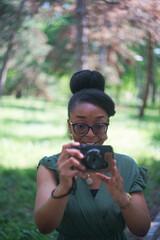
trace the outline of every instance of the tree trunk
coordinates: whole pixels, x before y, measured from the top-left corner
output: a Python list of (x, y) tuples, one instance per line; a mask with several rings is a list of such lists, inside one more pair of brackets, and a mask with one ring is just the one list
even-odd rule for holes
[(156, 84), (153, 74), (152, 75), (151, 83), (152, 91), (152, 102), (154, 105), (155, 101), (156, 89)]
[(151, 34), (149, 32), (148, 45), (148, 57), (147, 72), (147, 80), (144, 93), (143, 98), (143, 103), (140, 109), (139, 118), (143, 117), (144, 113), (144, 112), (146, 105), (147, 100), (149, 91), (149, 87), (152, 80), (152, 75), (153, 59), (153, 43)]
[(106, 66), (107, 58), (107, 50), (105, 45), (102, 45), (100, 48), (99, 61), (99, 65), (101, 69), (101, 70)]
[(14, 38), (16, 33), (20, 26), (21, 22), (22, 11), (24, 7), (25, 1), (27, 0), (22, 0), (20, 4), (19, 9), (17, 16), (16, 23), (15, 22), (15, 27), (11, 33), (9, 40), (8, 46), (3, 60), (2, 67), (0, 74), (0, 99), (2, 96), (3, 92), (3, 88), (6, 80), (7, 74), (7, 64), (12, 50)]
[(10, 37), (6, 53), (5, 54), (3, 61), (2, 69), (0, 75), (0, 99), (1, 97), (3, 92), (3, 88), (6, 80), (7, 74), (7, 63), (9, 58), (9, 54), (10, 55), (13, 43), (14, 36), (14, 32), (12, 32)]
[(76, 10), (77, 28), (76, 47), (76, 64), (75, 68), (77, 72), (78, 71), (83, 70), (88, 68), (88, 29), (88, 23), (86, 5), (86, 0), (77, 0), (76, 3)]

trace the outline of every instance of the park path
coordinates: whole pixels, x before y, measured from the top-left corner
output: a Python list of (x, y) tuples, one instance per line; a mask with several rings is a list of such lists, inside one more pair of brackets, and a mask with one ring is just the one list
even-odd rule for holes
[(147, 240), (160, 240), (160, 211), (156, 216), (154, 220), (152, 221), (150, 229), (147, 235), (144, 239)]

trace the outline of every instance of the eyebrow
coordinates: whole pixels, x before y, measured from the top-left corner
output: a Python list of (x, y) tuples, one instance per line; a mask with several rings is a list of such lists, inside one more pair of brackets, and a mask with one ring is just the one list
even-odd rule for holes
[[(82, 119), (86, 118), (86, 116), (84, 116), (76, 115), (77, 118), (81, 118)], [(95, 118), (100, 119), (104, 118), (104, 116), (102, 115), (103, 116), (98, 116)]]

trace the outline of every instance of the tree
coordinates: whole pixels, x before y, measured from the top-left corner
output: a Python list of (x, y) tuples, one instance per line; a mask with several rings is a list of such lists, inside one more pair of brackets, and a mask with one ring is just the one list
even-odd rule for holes
[(144, 115), (144, 111), (146, 106), (147, 99), (149, 91), (149, 87), (152, 81), (152, 76), (153, 76), (152, 72), (153, 64), (153, 42), (151, 34), (149, 32), (148, 41), (148, 56), (147, 73), (147, 79), (144, 92), (143, 99), (143, 103), (141, 107), (140, 108), (139, 116), (140, 118)]
[[(108, 47), (109, 51), (106, 50), (107, 54), (110, 55), (110, 53), (114, 54), (114, 58), (108, 57), (109, 63), (113, 64), (113, 58), (114, 60), (114, 64), (120, 77), (122, 72), (119, 66), (119, 60), (116, 56), (116, 52), (120, 56), (127, 62), (129, 59), (125, 59), (126, 51), (127, 48), (121, 49), (124, 44), (132, 46), (135, 44), (143, 44), (143, 40), (147, 39), (148, 43), (148, 52), (149, 50), (148, 58), (148, 62), (146, 68), (147, 75), (146, 82), (144, 87), (143, 102), (142, 107), (141, 105), (139, 116), (142, 117), (143, 115), (147, 100), (149, 91), (149, 87), (154, 85), (154, 81), (152, 73), (153, 61), (153, 45), (155, 42), (160, 43), (160, 4), (158, 0), (150, 1), (152, 0), (146, 1), (133, 0), (129, 1), (123, 0), (125, 1), (117, 1), (114, 6), (110, 4), (106, 6), (105, 4), (100, 4), (95, 8), (94, 6), (91, 11), (93, 14), (93, 8), (97, 10), (97, 14), (92, 16), (95, 18), (92, 21), (97, 28), (96, 21), (101, 21), (101, 29), (99, 37), (96, 30), (94, 35), (97, 39), (101, 38), (101, 42), (105, 42), (109, 45)], [(97, 15), (99, 16), (99, 12), (100, 12), (103, 17), (97, 19)], [(108, 13), (106, 15), (102, 14), (104, 10)], [(107, 3), (109, 1), (104, 1)], [(107, 30), (105, 27), (106, 24)], [(101, 44), (100, 42), (97, 44)], [(93, 41), (93, 35), (92, 38)]]
[(7, 63), (11, 53), (13, 45), (13, 40), (14, 42), (15, 35), (19, 28), (21, 24), (24, 5), (26, 0), (22, 0), (20, 4), (19, 9), (17, 15), (17, 16), (14, 27), (10, 35), (8, 43), (7, 50), (4, 57), (2, 65), (2, 68), (0, 74), (0, 98), (1, 98), (3, 90), (3, 86), (4, 86), (6, 80), (7, 70)]
[[(152, 41), (159, 44), (160, 40), (160, 13), (159, 2), (156, 0), (140, 0), (107, 1), (105, 0), (92, 1), (80, 0), (75, 1), (71, 0), (67, 1), (62, 0), (56, 1), (47, 1), (48, 7), (42, 6), (45, 1), (35, 0), (28, 0), (27, 4), (30, 14), (28, 17), (27, 21), (31, 19), (34, 21), (34, 27), (46, 34), (49, 44), (51, 48), (40, 70), (46, 72), (46, 74), (62, 76), (62, 75), (66, 74), (70, 75), (73, 69), (80, 70), (86, 68), (96, 69), (102, 71), (110, 84), (120, 86), (125, 72), (124, 65), (133, 65), (135, 52), (133, 50), (133, 46), (143, 44), (145, 40), (149, 41), (148, 36), (151, 34)], [(35, 72), (37, 72), (36, 78), (38, 79), (39, 72), (38, 68), (40, 67), (38, 59), (34, 62)], [(151, 77), (151, 82), (153, 82), (153, 77)], [(22, 33), (24, 30), (22, 27), (21, 29)]]
[(76, 39), (76, 65), (75, 69), (76, 71), (83, 70), (88, 68), (88, 29), (88, 22), (87, 15), (86, 0), (76, 0), (76, 30), (77, 34)]
[[(3, 19), (4, 25), (0, 25), (0, 29), (4, 40), (3, 43), (1, 40), (1, 49), (4, 45), (5, 48), (5, 42), (8, 41), (7, 45), (7, 49), (2, 60), (2, 68), (0, 82), (0, 97), (2, 94), (3, 86), (6, 81), (6, 77), (9, 65), (9, 75), (6, 86), (6, 91), (8, 94), (14, 91), (16, 95), (16, 97), (20, 97), (25, 86), (35, 88), (37, 91), (41, 91), (40, 87), (44, 88), (44, 81), (41, 81), (42, 77), (39, 77), (40, 73), (44, 67), (42, 65), (42, 61), (44, 54), (48, 53), (48, 47), (45, 43), (44, 34), (38, 30), (34, 29), (31, 29), (30, 25), (31, 24), (27, 25), (26, 18), (29, 22), (31, 18), (33, 21), (33, 14), (37, 13), (38, 9), (44, 1), (36, 0), (37, 1), (29, 0), (23, 0), (18, 7), (15, 0), (12, 4), (9, 2), (1, 2), (2, 5), (1, 10), (1, 14), (0, 18)], [(35, 46), (38, 42), (42, 45), (39, 51)], [(34, 45), (34, 40), (36, 40), (35, 45), (32, 50), (32, 45)], [(39, 83), (37, 85), (37, 79), (39, 79)], [(14, 76), (12, 78), (10, 73)], [(27, 29), (27, 35), (25, 33)], [(47, 96), (46, 92), (44, 95)], [(35, 33), (36, 35), (32, 37)], [(26, 39), (23, 38), (26, 36)], [(19, 48), (21, 49), (19, 52)], [(32, 74), (30, 75), (30, 71)]]
[[(159, 33), (159, 19), (160, 17), (158, 4), (159, 4), (157, 0), (151, 1), (152, 0), (144, 1), (137, 0), (125, 1), (127, 0), (119, 1), (87, 1), (87, 7), (86, 5), (86, 1), (77, 1), (71, 1), (70, 0), (66, 8), (65, 1), (57, 2), (53, 5), (52, 14), (55, 15), (59, 13), (63, 16), (68, 14), (73, 20), (70, 24), (65, 24), (57, 36), (58, 41), (54, 43), (53, 51), (49, 55), (52, 62), (52, 68), (55, 73), (56, 69), (59, 73), (63, 74), (64, 70), (70, 72), (70, 62), (74, 67), (75, 63), (76, 62), (76, 70), (87, 68), (82, 65), (87, 61), (89, 68), (100, 70), (106, 75), (111, 84), (121, 84), (123, 73), (124, 75), (124, 69), (122, 63), (129, 65), (130, 64), (134, 65), (134, 57), (135, 53), (130, 49), (136, 44), (143, 44), (143, 40), (148, 38), (148, 33), (152, 33), (152, 39), (156, 37), (155, 41), (160, 42)], [(79, 53), (75, 55), (78, 61), (74, 62), (72, 56), (73, 53), (76, 45)], [(62, 57), (64, 56), (68, 57), (68, 60), (62, 61)], [(63, 42), (60, 46), (59, 42), (62, 42), (63, 38)], [(63, 64), (63, 70), (61, 67), (62, 62)], [(74, 22), (74, 14), (75, 16), (75, 22)], [(54, 60), (56, 57), (56, 63)]]
[(153, 66), (153, 46), (155, 42), (160, 43), (160, 4), (158, 0), (150, 1), (146, 2), (140, 3), (140, 6), (138, 5), (139, 1), (133, 1), (134, 5), (134, 11), (132, 11), (131, 20), (131, 24), (135, 26), (133, 27), (139, 28), (139, 27), (143, 29), (144, 34), (144, 38), (147, 39), (148, 43), (148, 57), (147, 70), (146, 68), (147, 74), (146, 83), (144, 87), (143, 99), (143, 103), (141, 107), (140, 108), (139, 117), (141, 117), (144, 115), (144, 111), (146, 106), (149, 90), (150, 85), (151, 86), (155, 87), (154, 84), (155, 84), (153, 78), (153, 70), (152, 72)]

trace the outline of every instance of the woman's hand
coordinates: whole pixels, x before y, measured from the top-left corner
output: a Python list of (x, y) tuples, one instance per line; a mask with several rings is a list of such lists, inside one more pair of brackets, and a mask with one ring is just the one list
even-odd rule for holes
[(80, 160), (84, 157), (83, 155), (78, 149), (72, 148), (71, 147), (77, 146), (81, 145), (77, 142), (73, 142), (63, 145), (62, 150), (57, 163), (57, 167), (59, 172), (60, 178), (60, 185), (64, 187), (66, 189), (70, 189), (72, 184), (72, 179), (73, 177), (77, 177), (86, 178), (85, 167), (82, 165)]
[(96, 173), (97, 177), (98, 177), (105, 182), (107, 188), (110, 193), (113, 197), (114, 201), (121, 207), (119, 208), (123, 207), (122, 208), (126, 206), (129, 202), (130, 201), (124, 190), (124, 183), (123, 179), (120, 174), (117, 167), (116, 162), (116, 160), (113, 160), (113, 168), (111, 173), (111, 177), (105, 176), (105, 175), (100, 173)]

